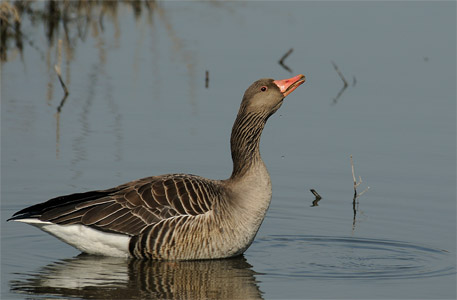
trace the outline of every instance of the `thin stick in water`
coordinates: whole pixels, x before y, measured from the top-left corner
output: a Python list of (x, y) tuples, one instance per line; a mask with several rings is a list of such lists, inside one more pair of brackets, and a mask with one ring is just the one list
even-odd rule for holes
[(344, 85), (343, 86), (340, 90), (337, 95), (333, 100), (333, 104), (336, 104), (338, 100), (341, 96), (344, 91), (345, 91), (348, 86), (348, 83), (342, 73), (339, 69), (335, 62), (331, 61), (332, 64), (335, 70), (339, 76), (342, 80)]
[(364, 194), (370, 187), (368, 187), (363, 191), (361, 193), (357, 193), (357, 187), (363, 182), (361, 176), (359, 176), (359, 180), (358, 183), (355, 174), (354, 165), (352, 155), (350, 155), (350, 159), (352, 172), (354, 188), (354, 199), (353, 197), (354, 202), (355, 202), (357, 198)]
[(63, 40), (59, 39), (58, 44), (58, 61), (57, 65), (54, 66), (56, 72), (58, 76), (59, 81), (64, 91), (66, 97), (69, 93), (69, 92), (62, 78), (61, 73), (61, 68), (60, 68), (62, 57), (61, 52), (62, 54), (62, 41)]
[(333, 61), (331, 62), (335, 70), (339, 76), (342, 80), (344, 84), (345, 87), (349, 86), (348, 85), (348, 83), (344, 77), (342, 73), (339, 69), (337, 65)]
[(293, 52), (293, 48), (292, 48), (288, 50), (282, 57), (279, 61), (279, 63), (283, 68), (292, 73), (292, 71), (288, 66), (284, 64), (284, 60)]
[(319, 206), (318, 205), (318, 203), (322, 198), (318, 193), (316, 190), (312, 189), (310, 189), (311, 193), (315, 196), (315, 198), (312, 203), (311, 207)]
[(315, 199), (321, 199), (322, 198), (318, 193), (316, 190), (312, 189), (310, 189), (311, 193), (317, 198)]

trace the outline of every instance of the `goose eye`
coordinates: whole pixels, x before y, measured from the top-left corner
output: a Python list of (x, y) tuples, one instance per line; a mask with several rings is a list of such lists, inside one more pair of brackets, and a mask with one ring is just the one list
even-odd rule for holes
[(267, 87), (265, 86), (263, 86), (259, 89), (263, 92), (267, 90)]

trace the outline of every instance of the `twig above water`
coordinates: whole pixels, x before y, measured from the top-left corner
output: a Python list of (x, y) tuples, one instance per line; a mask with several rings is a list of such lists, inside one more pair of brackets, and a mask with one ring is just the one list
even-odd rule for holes
[(358, 209), (359, 202), (356, 200), (365, 193), (370, 187), (368, 186), (365, 190), (360, 193), (357, 192), (357, 187), (362, 183), (362, 179), (360, 175), (359, 177), (359, 181), (358, 182), (355, 175), (354, 166), (352, 155), (350, 155), (351, 168), (352, 172), (353, 180), (354, 191), (353, 200), (353, 218), (352, 231), (356, 230), (355, 229), (356, 221), (356, 217)]
[(322, 199), (322, 198), (318, 193), (316, 190), (312, 189), (310, 189), (311, 193), (317, 198), (315, 199)]
[(285, 69), (291, 73), (292, 73), (292, 71), (288, 66), (284, 64), (284, 60), (293, 52), (293, 48), (292, 48), (288, 50), (282, 57), (279, 61), (278, 63)]
[(313, 200), (311, 207), (319, 206), (318, 205), (318, 203), (322, 198), (318, 193), (316, 190), (312, 189), (310, 189), (311, 193), (315, 196), (315, 200)]
[(368, 187), (363, 191), (361, 193), (357, 193), (357, 187), (362, 183), (362, 179), (360, 175), (359, 177), (359, 181), (357, 182), (355, 175), (353, 160), (352, 155), (350, 155), (350, 159), (352, 172), (354, 188), (354, 196), (353, 201), (355, 202), (357, 198), (358, 198), (364, 194), (370, 187)]
[(348, 86), (348, 83), (341, 71), (339, 69), (335, 62), (331, 61), (333, 62), (331, 62), (335, 70), (343, 82), (343, 86), (340, 90), (337, 95), (333, 100), (333, 104), (336, 104), (338, 100), (341, 96), (344, 91), (345, 91)]
[(345, 78), (341, 71), (339, 69), (335, 62), (331, 61), (333, 62), (331, 62), (335, 70), (339, 76), (342, 80), (344, 84), (345, 87), (349, 86), (348, 85), (348, 83)]
[(209, 72), (207, 69), (205, 72), (205, 88), (208, 88), (209, 86)]

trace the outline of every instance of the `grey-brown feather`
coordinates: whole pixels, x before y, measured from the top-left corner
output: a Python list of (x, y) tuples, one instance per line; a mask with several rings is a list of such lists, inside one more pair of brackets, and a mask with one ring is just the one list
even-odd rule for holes
[[(142, 235), (152, 230), (145, 230), (161, 223), (157, 228), (161, 228), (160, 232), (164, 232), (163, 225), (174, 224), (173, 217), (184, 217), (189, 220), (198, 215), (202, 215), (211, 210), (218, 193), (218, 188), (216, 182), (198, 176), (183, 174), (170, 174), (166, 175), (144, 178), (107, 190), (107, 194), (101, 193), (103, 197), (99, 199), (67, 204), (64, 197), (59, 205), (54, 204), (51, 208), (44, 206), (38, 220), (47, 221), (60, 225), (83, 224), (106, 232), (127, 234), (131, 236)], [(155, 240), (153, 236), (148, 238), (147, 251)], [(144, 247), (147, 243), (142, 243), (139, 247)], [(156, 241), (159, 245), (162, 240)]]

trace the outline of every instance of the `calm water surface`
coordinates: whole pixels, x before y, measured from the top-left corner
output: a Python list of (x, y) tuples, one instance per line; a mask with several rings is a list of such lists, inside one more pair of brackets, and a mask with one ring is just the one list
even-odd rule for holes
[[(124, 3), (112, 8), (98, 5), (84, 12), (70, 11), (68, 24), (59, 23), (53, 32), (50, 25), (24, 12), (22, 18), (23, 52), (19, 51), (11, 39), (6, 61), (1, 65), (1, 299), (73, 298), (77, 299), (204, 298), (271, 298), (456, 299), (456, 2), (207, 2), (167, 2), (134, 10), (134, 5)], [(150, 262), (80, 255), (75, 249), (28, 225), (5, 222), (16, 210), (59, 195), (109, 187), (146, 176), (183, 171), (211, 178), (227, 178), (231, 170), (229, 135), (243, 93), (250, 83), (261, 77), (286, 78), (303, 72), (308, 81), (287, 98), (282, 108), (267, 122), (260, 149), (272, 177), (273, 197), (270, 209), (254, 243), (241, 258), (203, 262)], [(356, 176), (362, 176), (359, 192), (369, 187), (354, 206), (350, 154), (354, 160)], [(65, 99), (53, 65), (60, 64), (70, 95)], [(292, 73), (277, 63), (290, 48), (294, 50), (284, 61)], [(347, 89), (332, 65), (334, 61), (348, 82)], [(310, 189), (315, 189), (323, 197), (315, 206)], [(205, 71), (209, 72), (208, 89), (205, 85)], [(46, 3), (36, 3), (31, 7), (38, 9)]]

